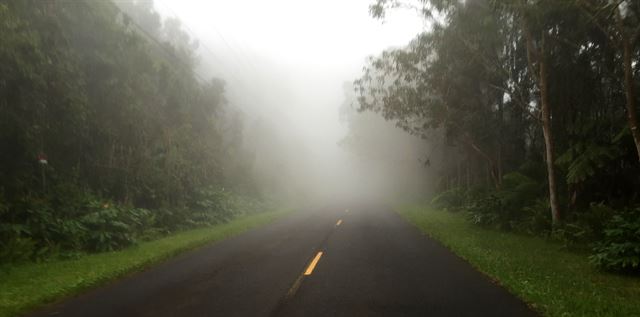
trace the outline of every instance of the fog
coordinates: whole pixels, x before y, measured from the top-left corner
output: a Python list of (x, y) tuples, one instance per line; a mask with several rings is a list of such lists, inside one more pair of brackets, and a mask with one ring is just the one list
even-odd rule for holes
[[(425, 29), (424, 21), (416, 12), (409, 10), (394, 10), (382, 22), (369, 16), (369, 0), (347, 1), (334, 0), (328, 1), (191, 0), (155, 0), (155, 7), (164, 18), (175, 17), (182, 21), (182, 26), (198, 44), (198, 72), (201, 77), (218, 77), (226, 82), (226, 96), (230, 106), (242, 109), (244, 125), (244, 145), (254, 158), (253, 171), (265, 193), (290, 199), (306, 200), (391, 198), (397, 194), (409, 195), (426, 191), (430, 188), (429, 169), (422, 163), (429, 154), (425, 142), (412, 137), (374, 114), (360, 114), (355, 110), (358, 106), (347, 84), (360, 76), (366, 57), (378, 54), (386, 48), (406, 45), (414, 36)], [(371, 134), (354, 136), (353, 127), (366, 127)]]

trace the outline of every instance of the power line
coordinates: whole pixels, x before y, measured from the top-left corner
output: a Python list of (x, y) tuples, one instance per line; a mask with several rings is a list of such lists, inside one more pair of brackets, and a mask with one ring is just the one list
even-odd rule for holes
[[(163, 43), (151, 34), (128, 14), (121, 9), (115, 2), (131, 2), (131, 0), (112, 0), (111, 3), (121, 14), (127, 18), (130, 23), (134, 25), (136, 29), (142, 33), (146, 38), (154, 43), (171, 59), (178, 61), (184, 67), (200, 80), (203, 82), (207, 82), (209, 80), (204, 79), (191, 65), (183, 60), (178, 56), (176, 56), (174, 51), (170, 51), (167, 47), (166, 43)], [(218, 62), (220, 66), (229, 66), (229, 63), (225, 63), (213, 50), (206, 45), (202, 44), (202, 45), (213, 58)], [(246, 87), (243, 91), (244, 95), (250, 97), (249, 103), (252, 98), (253, 102), (257, 102), (263, 98), (258, 97), (250, 87)], [(227, 68), (226, 73), (242, 86), (247, 86), (245, 82), (236, 75), (236, 70)], [(181, 24), (185, 27), (187, 31), (193, 39), (198, 40), (198, 38), (195, 33), (187, 24), (180, 20)], [(174, 10), (164, 4), (165, 8), (173, 12), (177, 19), (179, 19), (179, 17)]]
[[(218, 36), (236, 59), (244, 64), (253, 71), (257, 73), (255, 66), (251, 62), (244, 54), (242, 51), (238, 52), (237, 50), (232, 47), (219, 30), (213, 24), (212, 27)], [(163, 0), (157, 0), (163, 6), (177, 17), (179, 17), (175, 10), (174, 10)], [(190, 31), (192, 34), (196, 34), (190, 26), (186, 22), (182, 21), (186, 29)], [(212, 50), (208, 47), (206, 45), (202, 44), (203, 47), (211, 53), (214, 54)]]
[[(217, 34), (230, 51), (236, 61), (233, 63), (240, 67), (240, 63), (237, 61), (243, 62), (250, 67), (247, 67), (255, 73), (259, 73), (253, 64), (246, 57), (242, 58), (238, 52), (234, 49), (232, 47), (215, 26), (214, 29)], [(190, 34), (193, 39), (198, 39), (196, 32), (189, 25), (189, 24), (181, 20), (180, 17), (175, 10), (170, 7), (165, 1), (161, 0), (157, 0), (164, 8), (171, 12), (174, 16), (180, 20), (181, 24), (185, 27), (186, 31)], [(213, 50), (203, 42), (199, 41), (202, 47), (222, 65), (228, 65), (228, 63), (224, 63)], [(246, 92), (256, 101), (261, 100), (250, 87), (246, 87)], [(246, 86), (245, 80), (239, 79), (232, 71), (231, 73), (230, 73), (239, 84)]]
[[(134, 25), (138, 31), (139, 31), (149, 40), (153, 42), (170, 58), (179, 62), (188, 70), (194, 74), (197, 78), (203, 82), (209, 81), (201, 75), (194, 69), (193, 70), (190, 64), (174, 54), (176, 53), (167, 49), (166, 43), (163, 43), (151, 34), (143, 27), (133, 18), (127, 13), (122, 10), (119, 6), (115, 5), (116, 0), (112, 3), (116, 9), (124, 16), (126, 17), (128, 22)], [(212, 50), (207, 48), (214, 59), (216, 59), (219, 64), (222, 65), (226, 64), (223, 60), (218, 57)], [(231, 72), (227, 72), (233, 79), (239, 82), (243, 81), (237, 77), (235, 73)], [(198, 38), (193, 34), (191, 36), (196, 39)], [(123, 1), (126, 2), (131, 2), (129, 1)], [(187, 28), (189, 27), (185, 25)]]
[(207, 80), (205, 79), (193, 69), (192, 69), (190, 65), (179, 57), (175, 55), (175, 52), (169, 51), (164, 43), (161, 42), (146, 30), (130, 16), (114, 3), (113, 5), (127, 20), (127, 22), (132, 24), (149, 40), (155, 43), (168, 57), (181, 63), (186, 69), (203, 82), (207, 82)]
[[(199, 41), (200, 45), (222, 65), (226, 64), (222, 62), (221, 58), (219, 58), (217, 54), (202, 41)], [(174, 10), (162, 0), (157, 0), (163, 7), (172, 13), (175, 17), (179, 19), (179, 16), (175, 10)], [(181, 23), (190, 34), (193, 38), (197, 39), (198, 37), (191, 27), (184, 21), (180, 20)], [(237, 52), (231, 48), (224, 38), (221, 37), (223, 41), (237, 61), (243, 62), (238, 56)], [(217, 30), (215, 31), (219, 34)]]

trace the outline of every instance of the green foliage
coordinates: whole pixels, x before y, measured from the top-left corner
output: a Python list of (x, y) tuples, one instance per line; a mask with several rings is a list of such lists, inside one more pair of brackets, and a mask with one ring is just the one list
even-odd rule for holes
[(0, 266), (0, 280), (3, 284), (0, 288), (0, 317), (7, 317), (21, 315), (40, 306), (80, 293), (88, 289), (133, 272), (145, 269), (149, 266), (163, 261), (182, 252), (236, 235), (249, 229), (269, 223), (292, 212), (292, 210), (275, 210), (238, 218), (224, 224), (184, 231), (152, 241), (144, 241), (133, 247), (107, 253), (87, 254), (68, 259), (52, 259), (37, 263), (14, 263), (9, 266)]
[(178, 208), (161, 208), (155, 211), (153, 228), (154, 227), (166, 232), (213, 225), (227, 222), (236, 217), (259, 212), (270, 207), (257, 200), (245, 195), (239, 195), (231, 191), (212, 187), (207, 187), (197, 191), (192, 203), (184, 207)]
[(534, 235), (546, 234), (550, 232), (552, 227), (551, 220), (549, 216), (550, 212), (549, 200), (545, 198), (539, 198), (522, 208), (523, 215), (521, 219), (515, 226), (516, 231)]
[(494, 226), (503, 229), (508, 229), (510, 226), (511, 218), (506, 214), (510, 211), (505, 206), (500, 198), (496, 195), (492, 194), (492, 195), (475, 200), (467, 206), (468, 216), (472, 223), (483, 226)]
[(568, 129), (569, 133), (586, 136), (594, 136), (593, 138), (577, 140), (562, 154), (556, 160), (556, 164), (563, 167), (567, 170), (566, 175), (566, 180), (568, 184), (576, 184), (584, 182), (595, 176), (600, 172), (604, 171), (612, 162), (619, 161), (623, 152), (619, 144), (624, 133), (621, 133), (609, 140), (597, 140), (602, 138), (597, 136), (598, 132), (605, 128), (607, 124), (596, 121), (589, 121), (585, 123), (581, 122), (574, 122), (573, 127)]
[(494, 230), (488, 230), (471, 224), (460, 214), (439, 211), (421, 206), (403, 206), (397, 209), (401, 215), (431, 237), (436, 239), (455, 253), (529, 304), (543, 316), (556, 316), (561, 317), (576, 316), (634, 316), (638, 314), (640, 293), (640, 278), (611, 274), (594, 269), (588, 262), (584, 253), (572, 252), (557, 243), (546, 238)]
[(565, 219), (565, 221), (556, 228), (554, 228), (553, 237), (562, 242), (565, 246), (573, 248), (584, 249), (595, 242), (599, 241), (603, 238), (605, 225), (616, 213), (616, 211), (603, 203), (593, 203), (585, 210), (577, 211), (573, 213), (571, 218)]
[(192, 205), (180, 208), (160, 208), (152, 211), (103, 199), (72, 184), (67, 184), (51, 189), (55, 194), (44, 199), (36, 198), (27, 199), (18, 205), (10, 206), (0, 205), (0, 216), (8, 220), (0, 224), (0, 245), (3, 249), (0, 253), (0, 262), (18, 262), (41, 259), (52, 256), (73, 257), (78, 252), (101, 252), (117, 250), (131, 245), (140, 240), (154, 238), (176, 231), (224, 223), (239, 216), (256, 213), (264, 210), (269, 207), (254, 199), (211, 187), (199, 191)]
[[(27, 238), (15, 237), (10, 239), (4, 239), (0, 244), (0, 263), (12, 262), (17, 263), (24, 262), (32, 259), (33, 256), (36, 251), (36, 243), (33, 239)], [(9, 227), (15, 227), (18, 225), (6, 224), (2, 224), (1, 231), (5, 232), (15, 228), (6, 228)]]
[(537, 231), (544, 227), (544, 222), (539, 218), (541, 213), (544, 209), (537, 200), (543, 187), (537, 182), (529, 177), (517, 172), (513, 172), (503, 176), (502, 187), (500, 191), (496, 191), (480, 196), (470, 201), (466, 207), (470, 220), (475, 224), (507, 230), (516, 229), (531, 232)]
[(594, 253), (590, 258), (591, 262), (597, 266), (604, 269), (621, 272), (640, 272), (640, 208), (620, 214), (616, 214), (606, 225), (604, 231), (604, 238), (594, 249)]
[[(64, 188), (51, 190), (57, 195), (44, 199), (29, 199), (20, 204), (8, 209), (4, 218), (10, 220), (0, 225), (0, 241), (5, 249), (0, 260), (4, 262), (18, 262), (30, 259), (40, 259), (48, 256), (57, 255), (65, 256), (68, 252), (83, 251), (109, 251), (122, 248), (135, 242), (136, 238), (152, 225), (152, 214), (148, 210), (119, 205), (106, 201), (86, 192), (82, 193), (73, 192), (74, 186), (63, 186)], [(68, 190), (67, 194), (61, 195)]]
[[(0, 175), (0, 262), (40, 259), (52, 256), (72, 256), (79, 252), (109, 251), (123, 248), (143, 238), (155, 237), (173, 231), (225, 222), (255, 207), (238, 196), (221, 188), (251, 187), (251, 175), (225, 172), (246, 168), (246, 161), (240, 155), (242, 147), (242, 116), (226, 105), (224, 82), (218, 78), (203, 82), (195, 76), (196, 58), (194, 42), (175, 19), (163, 21), (150, 3), (138, 1), (122, 4), (126, 13), (110, 1), (58, 1), (52, 3), (35, 0), (7, 0), (0, 4)], [(138, 24), (159, 41), (151, 41), (137, 28)], [(47, 156), (48, 164), (40, 165), (37, 158), (41, 153)], [(223, 124), (228, 121), (234, 124), (231, 128)]]
[[(632, 110), (637, 108), (640, 48), (636, 43), (640, 27), (640, 2), (628, 0), (616, 2), (583, 0), (575, 1), (477, 1), (427, 0), (415, 2), (434, 27), (415, 38), (404, 47), (387, 50), (369, 60), (361, 76), (354, 83), (360, 109), (373, 111), (415, 135), (441, 143), (442, 162), (438, 162), (447, 190), (434, 199), (434, 206), (456, 210), (467, 209), (473, 222), (487, 226), (545, 235), (551, 232), (549, 202), (542, 201), (554, 194), (554, 207), (557, 217), (553, 235), (568, 245), (583, 245), (601, 239), (602, 226), (614, 212), (606, 208), (621, 210), (640, 203), (640, 163), (631, 127), (635, 125)], [(372, 16), (383, 19), (386, 10), (407, 4), (404, 0), (378, 0), (369, 8)], [(496, 189), (476, 198), (450, 186), (464, 183)], [(599, 207), (592, 202), (603, 202)]]
[(235, 210), (233, 205), (235, 198), (230, 192), (223, 190), (225, 189), (218, 190), (211, 188), (206, 188), (199, 191), (193, 209), (194, 213), (194, 217), (192, 220), (194, 225), (224, 223), (235, 217), (234, 213), (239, 212), (239, 210)]
[(446, 209), (453, 211), (457, 211), (464, 207), (467, 203), (466, 191), (462, 188), (452, 188), (452, 189), (445, 191), (438, 194), (431, 200), (431, 204), (437, 208)]
[(535, 180), (518, 172), (511, 172), (503, 176), (502, 189), (501, 187), (500, 195), (507, 206), (514, 206), (519, 207), (525, 205), (539, 197), (544, 188), (544, 187)]
[(617, 211), (603, 203), (592, 203), (589, 208), (573, 213), (559, 225), (553, 228), (549, 217), (550, 207), (547, 199), (539, 198), (541, 186), (530, 178), (518, 173), (506, 174), (503, 182), (504, 190), (495, 192), (485, 192), (480, 195), (473, 195), (468, 192), (458, 188), (443, 193), (435, 197), (430, 206), (451, 211), (466, 210), (467, 219), (470, 223), (484, 227), (502, 230), (521, 232), (533, 235), (550, 235), (552, 239), (566, 247), (583, 252), (588, 250), (589, 246), (596, 245), (593, 249), (594, 254), (590, 257), (591, 263), (603, 269), (620, 272), (637, 272), (640, 268), (640, 208), (633, 211)]
[(80, 238), (84, 240), (84, 249), (91, 251), (100, 251), (100, 252), (117, 250), (130, 245), (136, 242), (136, 237), (142, 234), (143, 230), (149, 227), (151, 223), (151, 214), (148, 210), (135, 208), (129, 208), (107, 203), (103, 203), (96, 201), (92, 201), (88, 207), (88, 213), (80, 218), (78, 222), (78, 227), (85, 231), (81, 233)]

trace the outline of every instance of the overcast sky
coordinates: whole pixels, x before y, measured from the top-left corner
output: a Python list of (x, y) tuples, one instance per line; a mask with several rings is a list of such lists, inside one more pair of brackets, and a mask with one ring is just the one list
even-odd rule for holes
[(260, 107), (265, 112), (275, 110), (285, 114), (300, 130), (298, 135), (310, 141), (332, 145), (344, 132), (338, 122), (338, 108), (342, 101), (342, 82), (354, 80), (359, 74), (366, 56), (380, 53), (386, 47), (404, 45), (423, 29), (423, 22), (415, 12), (407, 10), (392, 12), (384, 23), (369, 16), (368, 7), (373, 0), (330, 0), (320, 1), (286, 0), (155, 0), (157, 9), (166, 16), (178, 16), (203, 45), (199, 51), (203, 64), (212, 65), (218, 75), (227, 80), (231, 99), (246, 108)]
[[(414, 10), (398, 10), (388, 13), (384, 22), (370, 17), (369, 6), (374, 0), (191, 0), (155, 0), (156, 9), (164, 16), (176, 16), (183, 21), (184, 26), (200, 43), (201, 75), (215, 75), (227, 81), (226, 95), (232, 105), (242, 108), (249, 118), (248, 125), (256, 118), (266, 119), (279, 129), (286, 142), (302, 147), (307, 156), (296, 158), (305, 174), (300, 177), (323, 188), (330, 188), (335, 192), (345, 192), (369, 182), (354, 176), (354, 158), (337, 144), (346, 135), (346, 126), (339, 121), (339, 109), (343, 101), (343, 84), (360, 76), (366, 57), (379, 54), (386, 48), (403, 46), (425, 29), (423, 21)], [(386, 174), (378, 172), (383, 179)]]
[(369, 16), (369, 6), (373, 0), (192, 0), (155, 0), (156, 9), (165, 16), (176, 16), (183, 21), (185, 28), (202, 44), (199, 50), (202, 68), (228, 82), (226, 94), (232, 104), (242, 108), (249, 117), (270, 120), (290, 143), (302, 146), (307, 153), (301, 169), (307, 174), (301, 177), (336, 192), (346, 192), (367, 182), (354, 175), (353, 158), (337, 145), (346, 133), (346, 126), (339, 121), (339, 109), (343, 101), (343, 83), (358, 78), (367, 56), (380, 54), (386, 48), (403, 46), (424, 29), (423, 21), (414, 10), (397, 10), (389, 13), (384, 22)]

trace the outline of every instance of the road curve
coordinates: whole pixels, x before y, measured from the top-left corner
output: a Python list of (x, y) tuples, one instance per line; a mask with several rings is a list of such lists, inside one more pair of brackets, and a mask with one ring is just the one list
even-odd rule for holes
[(370, 205), (355, 207), (335, 206), (300, 212), (266, 226), (209, 246), (189, 252), (153, 268), (33, 313), (29, 316), (327, 316), (536, 316), (526, 305), (434, 241), (421, 233), (387, 208)]

